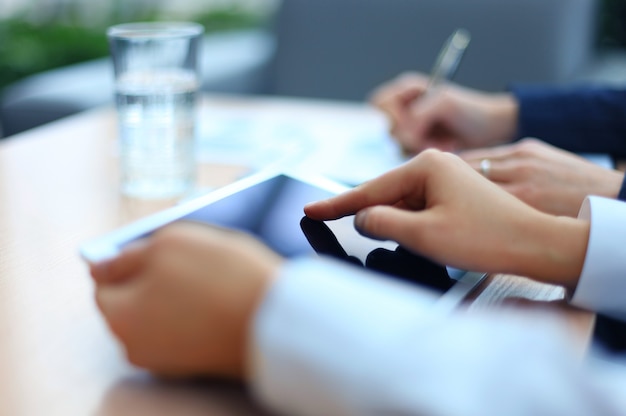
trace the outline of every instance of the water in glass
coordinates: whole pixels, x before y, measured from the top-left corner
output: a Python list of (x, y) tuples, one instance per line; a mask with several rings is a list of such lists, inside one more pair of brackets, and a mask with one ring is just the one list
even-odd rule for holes
[(120, 129), (120, 149), (122, 180), (122, 192), (127, 195), (148, 198), (164, 198), (180, 196), (194, 184), (196, 168), (194, 146), (195, 148), (195, 102), (197, 98), (197, 78), (193, 72), (181, 70), (160, 70), (156, 71), (138, 71), (125, 73), (116, 82), (116, 97)]

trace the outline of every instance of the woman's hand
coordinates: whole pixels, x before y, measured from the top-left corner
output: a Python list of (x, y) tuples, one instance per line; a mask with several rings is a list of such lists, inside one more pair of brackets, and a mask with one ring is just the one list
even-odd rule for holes
[(424, 255), (440, 263), (464, 269), (491, 272), (507, 272), (527, 276), (573, 288), (582, 269), (589, 230), (588, 222), (569, 218), (555, 217), (539, 212), (487, 180), (457, 156), (429, 149), (400, 167), (339, 196), (308, 205), (305, 209), (306, 215), (319, 220), (332, 219), (356, 213), (355, 226), (364, 234), (378, 238), (394, 240), (409, 249)]
[(577, 216), (580, 207), (587, 194), (615, 198), (619, 192), (624, 175), (617, 171), (606, 169), (592, 163), (581, 157), (557, 148), (535, 139), (525, 139), (517, 143), (490, 148), (471, 150), (462, 152), (458, 155), (478, 171), (482, 171), (481, 165), (488, 161), (489, 168), (488, 172), (484, 172), (489, 179), (528, 204), (544, 212), (557, 215)]
[(129, 360), (134, 364), (161, 375), (172, 376), (213, 375), (240, 378), (245, 377), (246, 365), (245, 361), (249, 330), (254, 312), (281, 263), (281, 258), (253, 238), (238, 233), (195, 224), (182, 222), (167, 227), (125, 249), (116, 259), (91, 266), (91, 271), (96, 283), (96, 301), (112, 331), (124, 346)]
[(389, 120), (391, 133), (406, 153), (415, 154), (427, 148), (435, 148), (446, 151), (453, 151), (497, 145), (509, 142), (513, 139), (517, 127), (518, 105), (514, 97), (508, 94), (488, 94), (451, 84), (439, 87), (434, 91), (427, 91), (428, 77), (415, 73), (406, 73), (379, 87), (372, 95), (371, 102), (385, 113)]

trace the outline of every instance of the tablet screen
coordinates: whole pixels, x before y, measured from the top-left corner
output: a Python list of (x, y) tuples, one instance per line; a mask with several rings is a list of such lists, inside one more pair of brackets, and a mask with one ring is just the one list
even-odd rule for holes
[(230, 195), (205, 206), (183, 218), (184, 219), (210, 223), (251, 233), (264, 242), (275, 251), (286, 257), (291, 257), (313, 253), (314, 251), (300, 229), (300, 221), (303, 216), (303, 208), (306, 203), (332, 196), (330, 192), (316, 187), (287, 176), (279, 175)]

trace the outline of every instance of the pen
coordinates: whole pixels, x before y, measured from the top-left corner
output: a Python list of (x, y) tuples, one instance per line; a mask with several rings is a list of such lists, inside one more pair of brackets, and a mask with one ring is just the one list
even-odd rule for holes
[(467, 30), (459, 28), (447, 39), (438, 55), (430, 75), (427, 87), (426, 93), (429, 94), (436, 90), (439, 85), (446, 80), (452, 79), (457, 69), (465, 51), (470, 41), (471, 37)]
[[(462, 57), (470, 41), (471, 37), (467, 30), (459, 28), (447, 39), (439, 53), (431, 71), (424, 95), (428, 95), (433, 94), (444, 81), (452, 79), (457, 70)], [(412, 156), (412, 152), (402, 145), (401, 151), (404, 157), (408, 157)]]

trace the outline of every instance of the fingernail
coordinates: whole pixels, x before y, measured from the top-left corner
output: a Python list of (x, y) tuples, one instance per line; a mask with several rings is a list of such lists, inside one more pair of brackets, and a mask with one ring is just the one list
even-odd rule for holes
[(363, 236), (371, 239), (380, 241), (384, 241), (385, 239), (375, 235), (366, 229), (366, 225), (367, 217), (370, 213), (372, 208), (368, 208), (360, 211), (356, 214), (354, 221), (354, 225), (356, 230)]
[(363, 209), (356, 214), (354, 221), (355, 228), (361, 230), (364, 228), (369, 209)]

